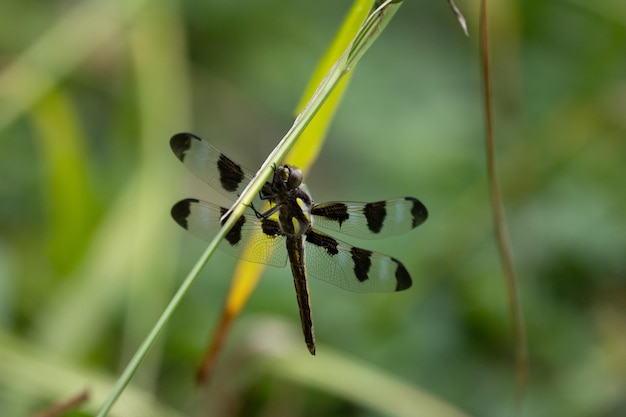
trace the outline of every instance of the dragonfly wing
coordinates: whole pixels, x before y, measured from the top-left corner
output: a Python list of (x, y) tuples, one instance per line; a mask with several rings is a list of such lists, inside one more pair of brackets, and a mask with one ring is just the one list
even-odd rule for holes
[[(218, 248), (233, 256), (250, 261), (284, 268), (287, 262), (287, 256), (285, 238), (281, 235), (278, 223), (272, 219), (259, 219), (254, 216), (243, 215), (238, 220)], [(226, 208), (196, 199), (185, 199), (175, 204), (171, 211), (172, 216), (179, 225), (201, 239), (210, 242), (222, 226), (220, 219), (227, 212)]]
[(355, 247), (315, 230), (310, 230), (306, 235), (306, 264), (309, 275), (321, 280), (331, 283), (347, 290), (358, 292), (389, 292), (400, 291), (408, 288), (413, 284), (408, 272), (401, 262), (394, 258), (383, 254)]
[(427, 208), (418, 200), (412, 197), (367, 203), (349, 202), (331, 202), (316, 204), (312, 207), (313, 222), (314, 226), (330, 231), (365, 239), (373, 239), (393, 236), (407, 232), (423, 223), (428, 216)]
[(197, 177), (211, 186), (214, 190), (227, 197), (234, 199), (242, 192), (245, 187), (252, 179), (253, 175), (246, 169), (229, 158), (205, 140), (197, 136), (190, 133), (180, 133), (173, 136), (170, 141), (170, 145), (173, 152), (182, 163)]

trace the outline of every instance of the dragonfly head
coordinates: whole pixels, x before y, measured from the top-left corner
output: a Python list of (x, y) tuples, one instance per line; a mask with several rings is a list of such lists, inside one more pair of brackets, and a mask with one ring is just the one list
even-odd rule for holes
[(288, 190), (292, 190), (298, 188), (302, 184), (303, 176), (302, 172), (299, 168), (289, 165), (281, 165), (276, 169), (275, 178), (275, 183), (276, 181), (280, 182), (281, 186)]

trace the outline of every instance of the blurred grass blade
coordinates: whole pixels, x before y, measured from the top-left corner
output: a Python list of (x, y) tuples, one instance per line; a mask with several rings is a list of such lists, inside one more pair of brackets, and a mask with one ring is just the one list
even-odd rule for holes
[(509, 239), (496, 165), (492, 95), (491, 84), (491, 67), (489, 49), (490, 40), (489, 35), (487, 7), (486, 1), (482, 0), (480, 8), (480, 37), (482, 73), (483, 80), (486, 132), (487, 171), (492, 205), (494, 225), (499, 250), (507, 287), (510, 312), (515, 338), (515, 343), (517, 374), (517, 405), (520, 406), (523, 399), (529, 372), (528, 351), (525, 327), (520, 303), (512, 257), (512, 252)]
[[(91, 415), (98, 404), (102, 402), (109, 391), (113, 382), (111, 378), (105, 375), (85, 370), (85, 366), (77, 369), (74, 358), (61, 359), (56, 355), (38, 345), (29, 344), (11, 335), (0, 329), (0, 388), (0, 401), (2, 401), (3, 416), (26, 416), (31, 414), (33, 407), (41, 408), (44, 401), (61, 398), (66, 399), (85, 389), (89, 390), (89, 399), (79, 412), (66, 415)], [(153, 393), (137, 386), (128, 388), (127, 394), (119, 403), (116, 410), (118, 416), (184, 417), (182, 413), (164, 404), (156, 399)]]
[(23, 53), (0, 73), (0, 130), (2, 130), (27, 111), (40, 99), (58, 84), (59, 80), (66, 76), (72, 71), (88, 56), (93, 53), (105, 43), (110, 41), (127, 28), (129, 22), (149, 0), (118, 0), (106, 1), (92, 0), (80, 2), (65, 13), (63, 17), (47, 30)]
[[(129, 37), (129, 51), (135, 73), (137, 93), (139, 129), (138, 134), (140, 155), (138, 159), (139, 181), (135, 215), (139, 214), (132, 238), (127, 239), (129, 244), (136, 242), (136, 252), (129, 269), (121, 363), (127, 363), (168, 300), (175, 285), (176, 267), (179, 259), (178, 252), (182, 247), (177, 244), (183, 236), (162, 223), (170, 218), (165, 210), (155, 210), (155, 207), (166, 207), (172, 203), (168, 197), (164, 198), (164, 190), (176, 190), (179, 178), (163, 167), (172, 167), (172, 155), (164, 149), (168, 133), (182, 130), (190, 124), (191, 95), (184, 23), (179, 2), (167, 2), (157, 7), (147, 8), (135, 21)], [(142, 387), (157, 386), (161, 363), (162, 340), (153, 349), (135, 378)], [(168, 256), (155, 256), (155, 253), (163, 253), (165, 247), (161, 242), (169, 242)], [(146, 241), (154, 244), (141, 246)]]
[(328, 346), (323, 346), (324, 354), (316, 357), (314, 361), (308, 360), (309, 356), (307, 351), (301, 347), (299, 328), (277, 320), (257, 319), (246, 323), (250, 328), (245, 337), (248, 341), (245, 345), (253, 355), (249, 355), (254, 362), (260, 362), (260, 368), (274, 376), (301, 386), (309, 387), (324, 392), (333, 397), (339, 397), (361, 408), (371, 410), (369, 414), (364, 409), (359, 415), (378, 415), (404, 417), (422, 416), (435, 417), (470, 417), (466, 413), (408, 382), (380, 370), (365, 362), (356, 360)]
[[(101, 343), (100, 339), (107, 331), (111, 317), (116, 317), (119, 306), (125, 302), (132, 311), (125, 312), (129, 317), (125, 324), (132, 327), (126, 330), (124, 346), (132, 346), (133, 352), (171, 294), (171, 276), (177, 260), (176, 241), (182, 237), (174, 227), (167, 227), (168, 209), (158, 210), (171, 204), (177, 179), (172, 173), (171, 156), (165, 149), (164, 132), (172, 132), (190, 124), (188, 111), (190, 100), (186, 52), (181, 14), (174, 9), (177, 3), (167, 2), (162, 6), (148, 9), (134, 26), (126, 29), (133, 32), (132, 46), (138, 69), (137, 75), (140, 124), (140, 135), (133, 134), (142, 140), (136, 163), (121, 169), (124, 173), (124, 184), (106, 204), (107, 209), (91, 234), (82, 241), (84, 253), (71, 275), (64, 276), (61, 284), (32, 318), (32, 333), (39, 343), (62, 357), (78, 359), (86, 356)], [(80, 191), (71, 181), (81, 183), (85, 177), (85, 168), (70, 159), (75, 157), (67, 148), (79, 148), (73, 152), (83, 152), (84, 143), (74, 144), (76, 140), (86, 140), (74, 130), (78, 128), (76, 122), (68, 127), (71, 120), (61, 104), (52, 105), (62, 100), (56, 90), (36, 106), (34, 113), (37, 127), (47, 132), (41, 134), (42, 147), (56, 147), (63, 170), (71, 169), (63, 182), (59, 180), (60, 196), (73, 195), (65, 201), (70, 218), (67, 222), (81, 222), (77, 211), (82, 210), (94, 215), (90, 208), (82, 208), (89, 193)], [(155, 252), (169, 254), (154, 259)], [(134, 310), (145, 314), (138, 317), (132, 314)], [(93, 191), (100, 189), (92, 184)]]
[(82, 391), (65, 400), (61, 402), (48, 407), (44, 411), (40, 412), (32, 417), (60, 417), (65, 415), (69, 413), (78, 408), (88, 401), (89, 397), (89, 390), (83, 390)]
[[(210, 343), (197, 375), (199, 381), (204, 383), (210, 376), (216, 360), (233, 320), (239, 315), (256, 286), (265, 268), (263, 265), (240, 261), (235, 270), (225, 305), (217, 327), (210, 339)], [(315, 116), (296, 144), (286, 158), (286, 162), (297, 166), (306, 173), (318, 154), (333, 116), (338, 106), (349, 79), (348, 77), (342, 79)], [(298, 114), (314, 94), (319, 85), (352, 40), (366, 16), (371, 6), (371, 0), (356, 0), (337, 34), (318, 65), (304, 93), (297, 110)]]
[(77, 112), (63, 92), (59, 90), (53, 90), (36, 106), (31, 114), (38, 133), (37, 137), (42, 161), (41, 183), (45, 194), (43, 200), (46, 204), (48, 231), (46, 246), (51, 262), (59, 275), (65, 275), (75, 267), (77, 262), (84, 256), (86, 248), (84, 244), (92, 229), (93, 222), (99, 210), (96, 206), (90, 172), (90, 160), (84, 141), (84, 137)]
[[(340, 80), (335, 90), (327, 99), (300, 138), (298, 142), (286, 158), (286, 162), (298, 167), (306, 173), (317, 157), (322, 146), (332, 119), (350, 80), (350, 75)], [(297, 108), (297, 113), (303, 110), (307, 102), (314, 94), (321, 82), (349, 44), (367, 15), (371, 7), (371, 0), (356, 0), (335, 37), (316, 68)]]
[(246, 304), (250, 296), (256, 287), (264, 269), (264, 265), (240, 261), (234, 271), (226, 301), (221, 314), (218, 324), (211, 337), (203, 359), (197, 373), (197, 380), (201, 383), (207, 382), (211, 378), (216, 361), (228, 334), (232, 324)]
[(306, 360), (302, 354), (288, 354), (274, 357), (271, 365), (272, 372), (281, 377), (286, 378), (298, 384), (309, 386), (327, 392), (332, 395), (342, 397), (349, 401), (371, 409), (386, 416), (413, 417), (417, 415), (432, 417), (470, 417), (463, 412), (411, 384), (342, 355), (325, 346), (323, 355), (319, 357), (314, 361)]
[(378, 37), (395, 14), (403, 0), (385, 0), (387, 1), (376, 0), (373, 5), (372, 10), (360, 29), (347, 53), (344, 71), (348, 71), (352, 70), (358, 61)]
[(448, 0), (450, 6), (459, 24), (464, 32), (466, 36), (469, 36), (467, 26), (466, 20), (464, 16), (453, 0)]

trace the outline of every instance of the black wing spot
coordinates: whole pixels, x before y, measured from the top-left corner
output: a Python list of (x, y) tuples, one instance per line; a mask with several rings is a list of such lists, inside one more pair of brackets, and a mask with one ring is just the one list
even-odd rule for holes
[(191, 140), (194, 139), (200, 141), (201, 139), (194, 135), (189, 133), (178, 133), (170, 138), (170, 146), (173, 152), (179, 160), (184, 161), (186, 153), (191, 147)]
[(338, 248), (337, 250), (338, 243), (336, 240), (329, 236), (317, 233), (313, 231), (309, 231), (306, 235), (306, 241), (314, 245), (324, 248), (329, 255), (334, 256), (338, 254)]
[[(225, 238), (231, 245), (231, 246), (235, 246), (241, 242), (242, 238), (242, 228), (246, 221), (245, 217), (241, 216), (236, 222), (231, 229), (227, 234)], [(221, 216), (224, 216), (228, 211), (228, 209), (222, 207), (220, 208)], [(230, 216), (230, 214), (221, 220), (222, 227)]]
[(369, 271), (371, 267), (371, 258), (372, 252), (364, 249), (354, 247), (350, 250), (354, 264), (354, 271), (356, 276), (361, 283), (369, 279)]
[(370, 231), (376, 234), (380, 232), (382, 228), (387, 214), (386, 209), (386, 201), (378, 201), (380, 202), (369, 203), (365, 205), (364, 212), (367, 222), (368, 227)]
[(317, 216), (324, 217), (331, 220), (337, 221), (340, 226), (341, 226), (343, 222), (349, 219), (348, 208), (346, 204), (342, 203), (338, 203), (330, 205), (324, 205), (320, 207), (313, 206), (311, 214)]
[(421, 224), (426, 220), (428, 216), (428, 212), (426, 208), (423, 203), (416, 199), (412, 197), (406, 197), (405, 199), (414, 203), (411, 210), (411, 214), (413, 218), (412, 225), (413, 229)]
[(410, 288), (412, 285), (412, 280), (408, 272), (402, 263), (395, 258), (391, 258), (394, 263), (396, 263), (397, 267), (395, 275), (396, 281), (396, 286), (395, 291), (401, 291)]
[(268, 236), (273, 237), (279, 236), (282, 235), (281, 229), (279, 224), (277, 221), (270, 219), (266, 218), (262, 218), (261, 223), (263, 233)]
[(222, 187), (229, 192), (234, 192), (238, 190), (239, 185), (245, 178), (243, 168), (221, 153), (217, 165), (220, 177), (220, 182)]
[(188, 225), (187, 220), (190, 214), (190, 204), (200, 202), (196, 199), (186, 199), (180, 201), (173, 206), (171, 210), (171, 215), (174, 220), (183, 228), (188, 229)]

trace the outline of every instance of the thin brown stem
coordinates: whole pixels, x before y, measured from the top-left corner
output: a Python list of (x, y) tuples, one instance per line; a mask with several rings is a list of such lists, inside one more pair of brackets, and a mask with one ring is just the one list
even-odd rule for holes
[(483, 79), (486, 135), (487, 170), (493, 214), (494, 224), (499, 252), (504, 271), (508, 295), (510, 314), (514, 331), (516, 358), (517, 374), (516, 404), (519, 410), (523, 399), (529, 373), (528, 347), (524, 323), (520, 305), (517, 282), (513, 265), (512, 254), (496, 167), (493, 110), (491, 79), (491, 66), (489, 50), (489, 32), (486, 0), (481, 0), (480, 23), (481, 71)]
[(56, 417), (61, 416), (72, 410), (76, 408), (87, 401), (89, 397), (89, 393), (86, 389), (76, 395), (60, 403), (56, 404), (41, 412), (32, 417)]

